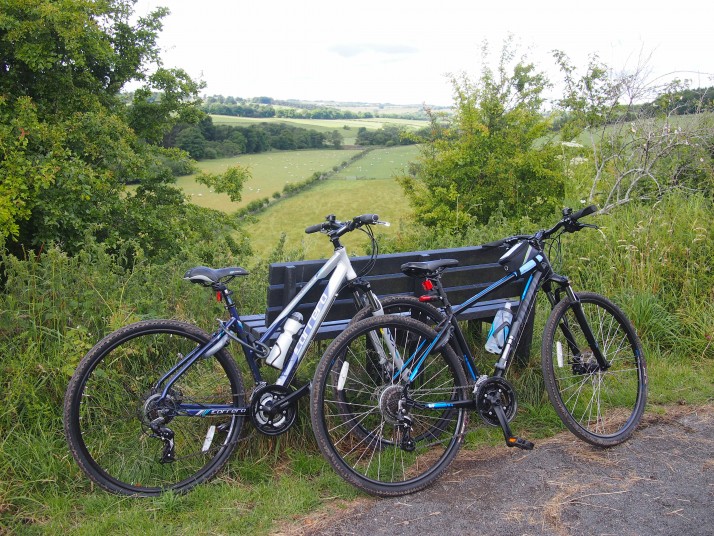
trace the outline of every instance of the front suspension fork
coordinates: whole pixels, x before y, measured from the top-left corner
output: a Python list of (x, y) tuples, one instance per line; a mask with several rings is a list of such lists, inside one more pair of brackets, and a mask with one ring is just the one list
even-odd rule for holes
[[(572, 304), (572, 310), (590, 348), (597, 361), (600, 370), (607, 370), (610, 366), (602, 351), (593, 333), (590, 325), (583, 310), (582, 303), (572, 288), (568, 279), (562, 276), (556, 276), (551, 279), (560, 285), (555, 294), (549, 288), (545, 289), (552, 307), (555, 307), (560, 300), (559, 298), (560, 292), (564, 290), (568, 299)], [(570, 328), (567, 318), (564, 317), (559, 325), (564, 336), (573, 355), (577, 356), (581, 355), (582, 351), (577, 345), (575, 338)]]

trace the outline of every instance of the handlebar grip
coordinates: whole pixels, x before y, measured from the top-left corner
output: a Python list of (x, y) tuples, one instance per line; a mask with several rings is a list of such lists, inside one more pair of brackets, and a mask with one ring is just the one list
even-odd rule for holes
[(363, 224), (374, 224), (378, 222), (380, 217), (376, 214), (363, 214), (353, 219), (356, 221), (358, 221)]
[(596, 212), (598, 210), (596, 205), (591, 205), (589, 206), (584, 208), (577, 212), (572, 214), (570, 217), (571, 220), (577, 220), (582, 217), (589, 215)]
[(306, 228), (305, 231), (306, 234), (310, 234), (318, 232), (320, 232), (323, 228), (324, 223), (320, 223), (320, 224), (313, 225)]

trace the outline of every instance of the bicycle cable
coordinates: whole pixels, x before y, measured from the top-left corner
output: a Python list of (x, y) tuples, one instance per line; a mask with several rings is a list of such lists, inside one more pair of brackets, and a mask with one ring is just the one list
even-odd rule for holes
[(367, 225), (358, 229), (363, 232), (369, 236), (371, 243), (371, 252), (369, 260), (365, 266), (357, 275), (361, 277), (371, 272), (376, 264), (377, 259), (379, 251), (378, 243), (372, 229), (370, 225)]
[(556, 271), (562, 270), (562, 236), (565, 231), (562, 231), (557, 234), (549, 239), (548, 240), (547, 249), (547, 253), (552, 265)]

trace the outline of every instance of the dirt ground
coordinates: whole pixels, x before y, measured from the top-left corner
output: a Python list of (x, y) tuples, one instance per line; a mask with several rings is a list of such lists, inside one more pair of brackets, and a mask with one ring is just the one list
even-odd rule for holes
[(681, 406), (667, 409), (664, 415), (647, 414), (643, 424), (631, 439), (622, 445), (606, 450), (591, 447), (568, 433), (537, 442), (534, 451), (526, 452), (499, 447), (460, 452), (448, 472), (435, 484), (422, 492), (394, 499), (362, 499), (353, 503), (334, 505), (282, 529), (281, 534), (292, 536), (392, 535), (443, 536), (459, 534), (483, 535), (640, 535), (645, 536), (714, 535), (714, 404), (701, 407)]

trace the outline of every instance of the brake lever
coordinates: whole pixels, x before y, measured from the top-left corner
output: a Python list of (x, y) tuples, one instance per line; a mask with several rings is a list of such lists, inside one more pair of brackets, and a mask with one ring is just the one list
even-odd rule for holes
[(378, 221), (374, 223), (376, 224), (374, 225), (382, 225), (386, 227), (390, 227), (391, 226), (390, 222), (384, 221)]

